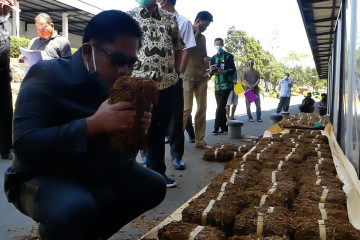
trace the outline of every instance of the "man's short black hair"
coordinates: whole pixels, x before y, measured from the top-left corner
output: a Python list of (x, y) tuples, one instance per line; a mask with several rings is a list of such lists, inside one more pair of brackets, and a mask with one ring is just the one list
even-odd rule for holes
[(197, 15), (195, 19), (196, 22), (199, 19), (203, 21), (208, 21), (213, 22), (213, 18), (212, 14), (207, 11), (200, 11)]
[(84, 31), (83, 43), (87, 43), (92, 40), (98, 43), (110, 43), (114, 41), (117, 36), (122, 35), (128, 35), (136, 37), (139, 39), (139, 49), (141, 46), (141, 39), (142, 33), (139, 24), (131, 16), (124, 12), (117, 10), (109, 10), (101, 12), (92, 18), (88, 23)]
[(284, 74), (289, 77), (291, 75), (288, 73)]
[(221, 43), (224, 44), (224, 42), (222, 38), (216, 38), (214, 41), (214, 42), (219, 41), (223, 42)]
[(174, 7), (176, 4), (176, 0), (169, 0), (169, 1)]

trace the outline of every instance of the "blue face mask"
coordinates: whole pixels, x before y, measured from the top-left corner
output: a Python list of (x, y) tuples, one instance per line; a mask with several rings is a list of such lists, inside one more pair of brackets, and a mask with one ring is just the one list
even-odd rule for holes
[(218, 53), (219, 52), (222, 50), (222, 46), (218, 45), (216, 46), (215, 47)]
[(136, 0), (136, 1), (140, 6), (145, 8), (149, 7), (154, 0)]

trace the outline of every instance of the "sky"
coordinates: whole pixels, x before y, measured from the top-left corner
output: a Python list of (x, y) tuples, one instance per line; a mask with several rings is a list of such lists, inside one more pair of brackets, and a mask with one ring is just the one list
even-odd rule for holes
[[(311, 50), (308, 41), (299, 8), (296, 0), (178, 0), (175, 7), (181, 16), (182, 15), (194, 22), (197, 13), (204, 10), (209, 11), (213, 16), (213, 21), (204, 33), (207, 40), (207, 47), (208, 55), (211, 56), (216, 53), (213, 43), (214, 39), (218, 37), (225, 39), (228, 30), (231, 26), (235, 26), (235, 29), (246, 31), (248, 35), (259, 41), (263, 48), (273, 54), (277, 60), (281, 60), (291, 51), (299, 53), (309, 54), (309, 57), (303, 61), (302, 66), (314, 66)], [(87, 0), (87, 2), (103, 9), (118, 9), (124, 11), (131, 9), (138, 6), (136, 0)]]

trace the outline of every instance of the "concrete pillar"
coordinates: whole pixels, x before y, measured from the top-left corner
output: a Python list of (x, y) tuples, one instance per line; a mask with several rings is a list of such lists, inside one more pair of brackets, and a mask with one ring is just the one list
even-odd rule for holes
[(62, 15), (62, 35), (66, 38), (68, 39), (68, 14), (67, 12), (63, 12)]
[(18, 11), (15, 11), (15, 10), (11, 13), (13, 13), (13, 21), (12, 25), (13, 25), (12, 31), (12, 35), (18, 37), (20, 36), (20, 9), (19, 2), (18, 0), (14, 0), (14, 4), (18, 9)]

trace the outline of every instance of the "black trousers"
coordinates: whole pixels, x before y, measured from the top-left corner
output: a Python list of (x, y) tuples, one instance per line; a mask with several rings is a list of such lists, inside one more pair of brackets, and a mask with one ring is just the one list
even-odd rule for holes
[(280, 97), (280, 99), (276, 112), (279, 113), (280, 113), (282, 109), (286, 112), (288, 112), (290, 101), (290, 97)]
[(88, 183), (79, 182), (70, 178), (56, 176), (38, 176), (22, 184), (18, 203), (16, 204), (19, 210), (39, 223), (39, 234), (41, 240), (89, 240), (108, 239), (122, 227), (132, 220), (146, 211), (151, 209), (161, 203), (165, 196), (166, 192), (166, 184), (163, 177), (157, 173), (134, 163), (131, 167), (117, 176), (100, 183), (96, 182)]
[(183, 81), (184, 80), (180, 79), (179, 80), (175, 86), (174, 100), (173, 105), (174, 103), (172, 116), (169, 129), (170, 137), (170, 151), (172, 158), (177, 158), (182, 159), (184, 152), (184, 141), (183, 120), (184, 104), (183, 85)]
[(186, 123), (185, 130), (186, 130), (188, 134), (190, 139), (195, 139), (195, 134), (193, 125), (192, 120), (192, 116), (190, 113)]
[(5, 74), (0, 73), (0, 154), (5, 155), (9, 154), (10, 149), (12, 149), (12, 125), (13, 115), (12, 98), (12, 94), (11, 89), (10, 80), (8, 80), (9, 73)]
[(158, 102), (153, 109), (151, 123), (148, 133), (146, 149), (146, 156), (148, 160), (147, 167), (165, 176), (166, 169), (165, 160), (165, 144), (164, 139), (167, 132), (169, 128), (170, 121), (173, 113), (173, 108), (175, 99), (176, 91), (176, 87), (175, 85), (165, 89), (159, 91), (159, 95)]
[(227, 120), (226, 115), (226, 109), (225, 109), (229, 95), (231, 91), (230, 89), (225, 89), (227, 90), (219, 90), (215, 91), (215, 95), (217, 104), (216, 115), (214, 129), (216, 131), (218, 131), (220, 127), (223, 130), (227, 130), (227, 126), (226, 124)]

